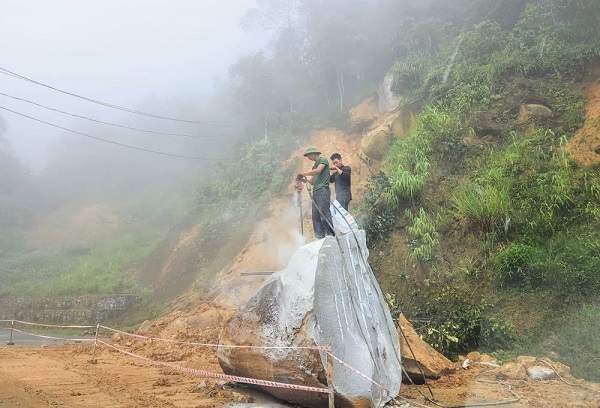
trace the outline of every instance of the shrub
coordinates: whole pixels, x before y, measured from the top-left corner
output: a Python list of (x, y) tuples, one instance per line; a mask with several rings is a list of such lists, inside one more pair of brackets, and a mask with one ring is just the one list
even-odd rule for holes
[(390, 180), (383, 172), (369, 177), (367, 189), (361, 206), (358, 212), (365, 215), (359, 216), (359, 224), (365, 230), (369, 244), (378, 240), (386, 238), (393, 229), (395, 225), (396, 215), (396, 210), (385, 200), (381, 198), (390, 185)]
[(511, 243), (498, 253), (496, 255), (494, 259), (494, 264), (496, 268), (500, 282), (508, 286), (512, 286), (529, 287), (538, 286), (543, 283), (539, 271), (539, 264), (543, 262), (544, 254), (541, 250), (526, 244), (520, 243)]
[(427, 323), (417, 330), (423, 339), (443, 354), (453, 357), (458, 353), (479, 348), (493, 350), (510, 346), (515, 337), (514, 330), (510, 325), (490, 315), (489, 311), (493, 305), (484, 300), (473, 299), (472, 295), (457, 287), (444, 287), (426, 302), (423, 312), (417, 317), (426, 319)]
[(600, 381), (600, 366), (598, 363), (598, 356), (600, 356), (600, 344), (597, 340), (600, 336), (600, 304), (584, 304), (577, 310), (571, 313), (561, 323), (556, 325), (557, 329), (552, 342), (554, 351), (558, 353), (562, 362), (570, 366), (574, 375), (579, 378), (584, 378), (591, 381)]
[(395, 62), (391, 70), (393, 76), (392, 91), (396, 94), (403, 95), (403, 97), (409, 97), (414, 94), (420, 88), (424, 81), (425, 76), (427, 72), (427, 65), (429, 62), (429, 57), (421, 54), (411, 54), (405, 59)]
[(410, 245), (412, 251), (411, 255), (415, 260), (424, 261), (430, 261), (432, 256), (433, 247), (438, 243), (439, 234), (436, 229), (439, 216), (434, 219), (427, 214), (423, 208), (420, 208), (418, 216), (414, 216), (409, 210), (405, 211), (406, 216), (413, 221), (413, 225), (408, 227), (407, 226), (407, 231), (413, 238)]
[(547, 285), (565, 293), (594, 294), (600, 290), (600, 274), (597, 267), (600, 263), (600, 235), (595, 232), (574, 231), (570, 233), (561, 233), (551, 239), (547, 245), (548, 260), (545, 266), (547, 272), (544, 276), (544, 280)]

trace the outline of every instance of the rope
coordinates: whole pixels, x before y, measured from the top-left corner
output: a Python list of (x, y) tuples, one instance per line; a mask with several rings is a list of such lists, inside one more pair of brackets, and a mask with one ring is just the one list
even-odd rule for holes
[(537, 359), (536, 361), (542, 362), (546, 364), (550, 368), (554, 371), (557, 376), (561, 381), (570, 386), (577, 387), (590, 391), (597, 394), (600, 394), (600, 391), (587, 387), (566, 381), (550, 363), (543, 359)]
[[(354, 301), (354, 297), (352, 295), (352, 289), (350, 285), (346, 285), (349, 295), (350, 293), (349, 299), (357, 321), (361, 336), (367, 345), (369, 342), (365, 330), (358, 316), (359, 316), (358, 309)], [(343, 256), (343, 251), (340, 242), (340, 236), (335, 234), (336, 241), (340, 250), (344, 273), (349, 280), (350, 275), (345, 256)], [(310, 190), (307, 188), (308, 193), (312, 203), (319, 213), (322, 219), (325, 219), (334, 232), (334, 227), (324, 215), (320, 208), (316, 204)], [(369, 347), (369, 354), (373, 365), (379, 374), (382, 372), (373, 353), (373, 350)], [(355, 239), (357, 244), (357, 249), (362, 259), (362, 249), (355, 235)], [(347, 220), (343, 217), (353, 234), (356, 234), (350, 226)], [(379, 387), (391, 394), (391, 392), (380, 386)], [(373, 380), (369, 379), (369, 380), (378, 385)], [(379, 398), (383, 398), (382, 392)], [(361, 373), (354, 369), (358, 373)], [(364, 374), (360, 374), (364, 377)], [(394, 350), (395, 354), (396, 350)]]
[[(423, 378), (424, 383), (427, 387), (431, 396), (431, 398), (434, 398), (434, 394), (433, 391), (429, 385), (423, 370), (418, 360), (414, 351), (411, 346), (405, 333), (400, 324), (398, 326), (403, 337), (414, 359), (421, 374)], [(411, 378), (406, 371), (403, 365), (402, 367), (403, 371), (414, 385), (414, 383)]]

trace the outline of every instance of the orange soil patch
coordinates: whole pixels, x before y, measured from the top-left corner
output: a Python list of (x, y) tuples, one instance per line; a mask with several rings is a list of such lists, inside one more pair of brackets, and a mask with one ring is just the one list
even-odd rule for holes
[(586, 116), (584, 125), (570, 140), (568, 146), (574, 160), (583, 166), (588, 166), (600, 163), (600, 66), (591, 71), (588, 77), (583, 83), (584, 94), (587, 101), (586, 106)]

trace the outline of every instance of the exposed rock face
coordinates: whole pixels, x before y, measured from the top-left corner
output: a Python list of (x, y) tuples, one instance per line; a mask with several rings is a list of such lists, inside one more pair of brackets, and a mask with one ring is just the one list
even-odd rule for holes
[[(333, 359), (333, 370), (336, 407), (380, 407), (399, 394), (401, 379), (401, 367), (398, 337), (392, 319), (377, 282), (368, 263), (364, 230), (355, 234), (326, 238), (301, 247), (292, 257), (286, 269), (272, 276), (242, 308), (225, 325), (220, 338), (220, 344), (287, 347), (300, 346), (331, 345), (333, 354), (381, 386), (377, 386)], [(326, 354), (315, 350), (293, 349), (259, 349), (218, 347), (218, 356), (222, 369), (228, 374), (323, 388), (327, 387), (326, 372)], [(283, 400), (309, 407), (322, 407), (327, 405), (327, 394), (268, 387), (266, 391)]]
[(528, 122), (534, 118), (545, 118), (553, 116), (553, 111), (548, 107), (544, 105), (535, 103), (525, 103), (520, 106), (517, 121), (518, 124), (522, 125)]
[(400, 314), (399, 322), (400, 328), (405, 334), (400, 336), (403, 363), (406, 371), (413, 381), (420, 384), (424, 382), (423, 376), (429, 379), (437, 379), (444, 375), (454, 372), (455, 368), (455, 364), (434, 349), (428, 344), (422, 340), (413, 327), (403, 314)]
[(349, 119), (351, 124), (351, 128), (355, 131), (361, 132), (365, 130), (378, 117), (380, 113), (377, 106), (377, 96), (371, 96), (355, 107), (349, 111)]
[(387, 125), (380, 125), (363, 136), (361, 143), (361, 147), (364, 153), (369, 157), (376, 160), (381, 160), (387, 152), (390, 146), (390, 138), (392, 135), (390, 127)]
[(384, 79), (378, 88), (378, 107), (379, 113), (384, 113), (389, 112), (397, 108), (400, 103), (400, 98), (393, 94), (391, 88), (393, 80), (393, 75), (389, 74), (384, 77)]

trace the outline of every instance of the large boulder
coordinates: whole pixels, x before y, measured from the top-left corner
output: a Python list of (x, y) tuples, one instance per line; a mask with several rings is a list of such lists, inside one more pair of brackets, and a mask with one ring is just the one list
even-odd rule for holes
[(365, 155), (374, 160), (381, 160), (385, 155), (389, 149), (390, 145), (390, 140), (392, 137), (392, 132), (389, 125), (380, 125), (365, 134), (361, 140), (361, 147)]
[[(340, 360), (333, 359), (333, 378), (336, 407), (380, 407), (399, 394), (401, 380), (401, 365), (398, 335), (379, 286), (367, 261), (368, 255), (364, 230), (336, 237), (328, 237), (300, 247), (292, 256), (286, 268), (270, 277), (257, 292), (224, 326), (220, 340), (221, 345), (265, 346), (282, 348), (240, 348), (218, 347), (217, 354), (223, 371), (228, 374), (278, 382), (323, 388), (327, 387), (326, 369), (328, 356), (322, 351), (288, 347), (331, 346), (332, 354)], [(264, 390), (283, 400), (308, 407), (327, 407), (328, 394), (265, 386)]]
[(545, 105), (538, 103), (525, 103), (520, 105), (518, 114), (517, 118), (517, 122), (519, 125), (523, 125), (527, 123), (533, 119), (544, 118), (549, 118), (553, 117), (554, 113), (552, 109)]
[(455, 371), (455, 364), (437, 351), (423, 340), (420, 337), (406, 317), (401, 313), (399, 319), (399, 326), (398, 330), (402, 332), (400, 337), (402, 358), (406, 373), (408, 374), (413, 382), (421, 384), (427, 379), (437, 379), (442, 376), (450, 374)]

